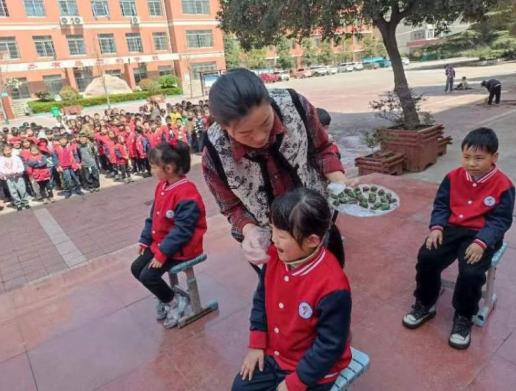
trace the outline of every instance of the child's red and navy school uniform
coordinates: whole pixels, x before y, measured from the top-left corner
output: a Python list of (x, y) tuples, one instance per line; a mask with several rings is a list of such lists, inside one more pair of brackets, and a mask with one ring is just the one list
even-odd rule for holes
[(131, 178), (129, 170), (129, 156), (128, 151), (126, 145), (120, 143), (114, 144), (114, 153), (116, 157), (116, 162), (118, 170), (122, 177), (122, 179), (129, 179)]
[(26, 161), (27, 171), (30, 177), (38, 184), (39, 188), (40, 196), (43, 198), (49, 199), (53, 198), (53, 193), (51, 183), (51, 172), (47, 162), (47, 157), (40, 153), (37, 155), (33, 155)]
[[(491, 263), (492, 256), (501, 246), (505, 234), (512, 225), (515, 196), (515, 189), (510, 179), (496, 167), (481, 178), (474, 178), (463, 168), (455, 169), (446, 176), (439, 187), (434, 203), (431, 219), (430, 230), (443, 230), (443, 243), (436, 249), (428, 250), (424, 243), (419, 252), (416, 278), (417, 286), (414, 295), (425, 306), (433, 306), (438, 298), (441, 284), (440, 273), (458, 257), (459, 265), (459, 273), (453, 299), (453, 304), (457, 314), (470, 318), (478, 312), (478, 303), (481, 297), (481, 290), (486, 280), (485, 274)], [(465, 250), (473, 243), (477, 244), (485, 250), (482, 259), (474, 264), (468, 264), (465, 258)]]
[(57, 167), (58, 171), (62, 172), (63, 186), (64, 193), (66, 198), (70, 197), (71, 193), (74, 192), (78, 194), (82, 194), (80, 181), (75, 172), (77, 170), (81, 168), (76, 151), (74, 151), (74, 147), (69, 144), (64, 147), (60, 145), (55, 148), (55, 154), (57, 161)]
[[(147, 218), (139, 241), (141, 246), (144, 250), (143, 254), (134, 261), (131, 268), (133, 275), (157, 297), (162, 303), (169, 303), (173, 298), (174, 294), (171, 288), (160, 278), (175, 263), (194, 258), (203, 253), (203, 238), (207, 229), (206, 214), (203, 200), (194, 183), (185, 177), (170, 185), (167, 181), (160, 181), (156, 186), (154, 201), (149, 218)], [(147, 267), (154, 257), (163, 266), (157, 269)]]
[(270, 247), (270, 259), (263, 269), (258, 287), (254, 296), (250, 320), (249, 348), (264, 350), (267, 358), (266, 369), (262, 372), (255, 370), (252, 381), (243, 380), (237, 374), (232, 390), (249, 389), (250, 383), (258, 383), (266, 389), (273, 389), (285, 379), (289, 391), (305, 390), (315, 388), (329, 390), (341, 371), (348, 366), (351, 359), (349, 335), (351, 308), (351, 298), (349, 282), (340, 265), (331, 252), (324, 248), (319, 250), (303, 264), (292, 269), (279, 259), (276, 248)]

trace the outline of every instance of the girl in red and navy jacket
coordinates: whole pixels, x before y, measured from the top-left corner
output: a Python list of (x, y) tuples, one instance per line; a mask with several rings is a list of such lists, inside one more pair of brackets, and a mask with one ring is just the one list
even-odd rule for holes
[(48, 166), (47, 157), (42, 154), (42, 152), (48, 153), (48, 149), (43, 145), (39, 146), (33, 145), (30, 147), (31, 155), (25, 162), (29, 176), (36, 182), (39, 188), (39, 193), (44, 203), (50, 202), (54, 202), (53, 197), (53, 193), (51, 183), (51, 172)]
[(133, 263), (131, 267), (132, 274), (148, 289), (157, 297), (158, 301), (156, 309), (158, 320), (164, 320), (164, 327), (169, 328), (176, 326), (179, 318), (186, 308), (187, 302), (182, 295), (175, 296), (171, 287), (160, 278), (176, 263), (195, 258), (203, 253), (203, 237), (207, 229), (205, 206), (201, 196), (193, 183), (184, 176), (190, 171), (190, 156), (189, 147), (185, 144), (180, 142), (176, 144), (161, 144), (150, 152), (149, 157), (153, 172), (159, 181), (156, 187), (154, 201), (149, 218), (145, 220), (145, 225), (140, 238), (140, 255)]
[(452, 330), (449, 339), (449, 346), (459, 349), (467, 349), (471, 340), (471, 319), (478, 311), (482, 287), (486, 281), (485, 273), (489, 269), (493, 255), (501, 247), (504, 236), (511, 226), (515, 199), (515, 189), (509, 178), (496, 167), (498, 156), (498, 139), (493, 129), (480, 128), (469, 132), (462, 144), (462, 167), (454, 170), (447, 175), (440, 186), (435, 199), (431, 219), (429, 235), (419, 252), (417, 266), (415, 298), (416, 302), (403, 319), (403, 323), (407, 328), (414, 329), (435, 316), (435, 304), (438, 298), (441, 286), (441, 272), (458, 258), (459, 271), (453, 299), (455, 314)]
[(62, 176), (62, 181), (65, 198), (70, 198), (73, 192), (79, 195), (83, 195), (80, 182), (75, 172), (76, 170), (80, 169), (80, 163), (75, 148), (71, 146), (67, 134), (62, 134), (59, 139), (59, 146), (54, 147), (57, 163), (57, 170)]
[(249, 390), (330, 390), (340, 372), (347, 367), (351, 359), (351, 352), (348, 338), (350, 325), (351, 303), (350, 286), (342, 267), (329, 249), (324, 246), (326, 233), (332, 224), (330, 207), (324, 197), (314, 190), (299, 188), (277, 198), (271, 206), (272, 240), (274, 244), (269, 251), (270, 259), (262, 270), (260, 281), (254, 296), (250, 320), (249, 351), (232, 386), (232, 391)]
[(114, 151), (116, 158), (116, 162), (118, 171), (121, 176), (121, 180), (123, 180), (127, 183), (133, 182), (132, 181), (129, 168), (129, 155), (124, 136), (120, 135), (117, 138), (117, 142), (114, 146)]

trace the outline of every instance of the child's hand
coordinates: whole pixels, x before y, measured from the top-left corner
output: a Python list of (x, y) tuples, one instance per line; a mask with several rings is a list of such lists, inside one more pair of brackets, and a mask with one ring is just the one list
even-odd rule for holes
[(249, 349), (249, 350), (244, 360), (241, 368), (240, 375), (242, 376), (242, 380), (248, 379), (251, 382), (253, 375), (257, 364), (260, 371), (263, 371), (264, 367), (264, 350), (260, 349)]
[(276, 390), (279, 391), (288, 391), (287, 384), (286, 386), (286, 382), (284, 379), (278, 386)]
[(149, 265), (149, 269), (150, 268), (158, 269), (162, 267), (162, 264), (154, 258), (153, 258)]
[(478, 262), (482, 259), (484, 253), (484, 249), (479, 245), (476, 243), (472, 243), (466, 250), (465, 254), (465, 258), (467, 262), (467, 264), (474, 264)]
[(442, 244), (443, 240), (443, 235), (442, 231), (438, 230), (432, 230), (426, 241), (426, 247), (428, 250), (432, 250), (433, 248), (438, 249), (438, 247)]

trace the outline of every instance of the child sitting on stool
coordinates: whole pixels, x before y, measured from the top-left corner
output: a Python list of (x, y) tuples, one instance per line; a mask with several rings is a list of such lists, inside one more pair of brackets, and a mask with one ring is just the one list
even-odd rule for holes
[(174, 290), (162, 279), (162, 275), (177, 263), (198, 257), (203, 253), (203, 237), (207, 229), (205, 208), (202, 198), (193, 182), (187, 179), (185, 175), (190, 171), (190, 153), (188, 145), (180, 141), (170, 144), (162, 143), (150, 152), (149, 157), (152, 171), (159, 181), (156, 187), (154, 201), (149, 218), (146, 219), (145, 224), (140, 240), (139, 256), (133, 263), (131, 267), (132, 275), (157, 297), (156, 316), (158, 320), (164, 320), (164, 327), (169, 328), (176, 327), (188, 304), (188, 299), (180, 295), (174, 296)]
[(502, 245), (504, 236), (511, 226), (515, 197), (515, 189), (509, 178), (500, 171), (495, 165), (498, 159), (498, 139), (493, 129), (480, 128), (469, 132), (462, 144), (462, 167), (455, 169), (446, 176), (440, 186), (435, 199), (430, 224), (430, 233), (419, 252), (416, 268), (416, 280), (417, 286), (414, 294), (416, 301), (411, 311), (404, 316), (403, 325), (411, 330), (417, 328), (436, 315), (435, 304), (439, 296), (441, 285), (441, 272), (458, 258), (459, 272), (453, 298), (455, 313), (452, 330), (449, 339), (449, 346), (458, 349), (467, 349), (471, 341), (472, 317), (478, 312), (483, 286), (486, 281), (485, 273), (489, 269), (492, 257)]
[(250, 320), (249, 351), (232, 386), (232, 391), (249, 390), (303, 390), (322, 391), (331, 389), (340, 372), (347, 367), (351, 359), (351, 351), (348, 337), (351, 311), (351, 299), (349, 283), (341, 265), (332, 253), (333, 249), (324, 247), (325, 236), (332, 224), (331, 211), (325, 198), (316, 191), (300, 188), (278, 197), (271, 206), (272, 238), (273, 245), (269, 250), (270, 258), (262, 270), (259, 284), (254, 296)]

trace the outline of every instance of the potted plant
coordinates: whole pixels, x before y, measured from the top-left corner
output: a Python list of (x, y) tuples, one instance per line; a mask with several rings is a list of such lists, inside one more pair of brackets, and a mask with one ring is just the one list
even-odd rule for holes
[(371, 108), (376, 111), (378, 117), (391, 121), (394, 125), (390, 127), (379, 129), (382, 150), (387, 151), (399, 152), (405, 155), (405, 164), (404, 168), (409, 171), (416, 172), (421, 171), (436, 162), (439, 155), (446, 152), (445, 148), (439, 140), (443, 140), (444, 126), (441, 124), (436, 124), (430, 113), (421, 110), (421, 105), (424, 100), (423, 96), (415, 94), (411, 89), (410, 91), (418, 116), (421, 120), (421, 124), (413, 127), (409, 127), (405, 126), (403, 110), (399, 97), (394, 91), (390, 91), (383, 94), (379, 100), (375, 100), (370, 103)]
[(363, 137), (363, 141), (371, 150), (371, 154), (359, 157), (355, 159), (355, 164), (359, 171), (359, 175), (365, 175), (373, 173), (379, 173), (391, 175), (402, 175), (405, 157), (402, 153), (378, 150), (378, 147), (381, 143), (381, 133), (377, 130), (372, 132), (366, 132)]

